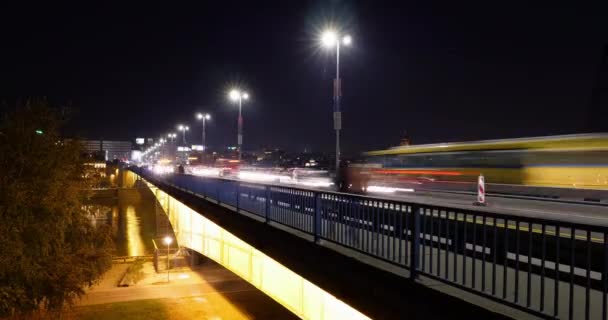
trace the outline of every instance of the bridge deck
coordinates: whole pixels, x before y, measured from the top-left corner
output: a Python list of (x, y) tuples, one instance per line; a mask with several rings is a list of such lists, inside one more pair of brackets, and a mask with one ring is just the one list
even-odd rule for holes
[[(477, 317), (488, 319), (505, 318), (498, 314), (437, 291), (420, 284), (412, 282), (401, 276), (362, 262), (325, 247), (316, 245), (308, 240), (264, 223), (257, 223), (245, 215), (235, 215), (231, 209), (169, 186), (163, 186), (163, 190), (217, 224), (289, 268), (372, 318), (383, 319), (407, 317), (417, 319), (443, 319), (447, 318), (468, 319), (473, 313)], [(442, 308), (436, 308), (439, 302)]]

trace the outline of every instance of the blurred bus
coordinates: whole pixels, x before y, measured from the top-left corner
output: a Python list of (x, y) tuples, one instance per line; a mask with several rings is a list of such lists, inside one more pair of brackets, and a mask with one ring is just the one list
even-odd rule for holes
[(557, 197), (566, 195), (574, 189), (577, 196), (605, 199), (608, 191), (608, 134), (602, 133), (494, 140), (403, 146), (365, 153), (366, 165), (348, 167), (348, 187), (354, 192), (364, 192), (369, 186), (429, 190), (475, 191), (478, 175), (484, 175), (488, 192), (507, 193), (519, 193), (533, 191), (544, 195)]

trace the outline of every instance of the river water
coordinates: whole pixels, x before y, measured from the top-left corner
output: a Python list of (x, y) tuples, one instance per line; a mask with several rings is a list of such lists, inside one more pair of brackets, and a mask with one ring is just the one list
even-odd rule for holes
[(156, 199), (147, 188), (128, 188), (117, 191), (117, 197), (106, 197), (93, 200), (91, 204), (86, 207), (91, 214), (92, 223), (96, 225), (103, 224), (111, 225), (112, 235), (115, 245), (114, 256), (140, 256), (154, 253), (154, 246), (152, 240), (157, 237), (157, 221), (155, 203)]

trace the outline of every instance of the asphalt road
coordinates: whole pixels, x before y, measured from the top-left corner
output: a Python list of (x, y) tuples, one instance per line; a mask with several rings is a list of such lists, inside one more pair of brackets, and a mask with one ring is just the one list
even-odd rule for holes
[(589, 204), (584, 204), (561, 202), (550, 200), (543, 200), (486, 196), (486, 207), (480, 207), (473, 204), (476, 200), (476, 196), (472, 195), (455, 193), (431, 192), (403, 192), (391, 194), (369, 194), (371, 196), (404, 201), (422, 202), (439, 206), (466, 208), (466, 209), (496, 212), (520, 216), (534, 217), (578, 223), (608, 226), (608, 206)]
[[(475, 206), (476, 195), (465, 193), (422, 190), (414, 190), (413, 192), (399, 191), (388, 193), (379, 192), (365, 194), (370, 197), (418, 203), (437, 206), (453, 207), (463, 209), (539, 218), (602, 226), (608, 226), (608, 203), (582, 202), (557, 200), (548, 198), (538, 198), (518, 196), (509, 197), (486, 195), (486, 207)], [(274, 183), (275, 185), (321, 191), (334, 191), (330, 188), (320, 187), (304, 186), (292, 183)], [(266, 182), (256, 182), (266, 184), (274, 184)], [(227, 180), (238, 180), (233, 177)], [(242, 180), (244, 182), (257, 183), (255, 182)]]

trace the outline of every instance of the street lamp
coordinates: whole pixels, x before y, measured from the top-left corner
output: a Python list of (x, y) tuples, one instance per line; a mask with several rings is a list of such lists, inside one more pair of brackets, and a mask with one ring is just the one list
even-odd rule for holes
[(238, 159), (241, 160), (242, 156), (242, 141), (243, 137), (242, 128), (243, 123), (242, 114), (242, 100), (248, 100), (249, 96), (247, 92), (242, 91), (238, 89), (232, 89), (229, 94), (229, 98), (236, 103), (238, 101), (239, 110), (238, 123), (238, 134), (237, 138), (238, 146)]
[(211, 117), (209, 113), (201, 114), (203, 113), (198, 113), (197, 112), (196, 117), (198, 120), (202, 120), (202, 141), (203, 151), (207, 150), (206, 149), (206, 137), (205, 124), (208, 119), (209, 121)]
[(178, 130), (182, 131), (183, 135), (183, 144), (186, 145), (185, 132), (189, 130), (189, 127), (184, 125), (178, 125)]
[(169, 267), (169, 252), (170, 244), (171, 244), (173, 239), (169, 236), (167, 236), (164, 238), (164, 242), (167, 246), (167, 278), (168, 282), (170, 282)]
[(159, 146), (161, 158), (163, 157), (164, 152), (165, 148), (165, 144), (167, 140), (163, 139), (164, 138), (159, 138)]
[(330, 30), (323, 32), (321, 37), (321, 41), (324, 47), (328, 48), (336, 47), (336, 77), (334, 81), (334, 112), (333, 116), (334, 120), (334, 128), (336, 132), (336, 171), (339, 175), (340, 151), (340, 141), (341, 119), (340, 97), (341, 95), (341, 81), (339, 73), (340, 49), (340, 44), (347, 46), (351, 45), (352, 41), (352, 37), (349, 35), (340, 36), (337, 32)]
[(171, 133), (167, 134), (167, 137), (172, 140), (170, 141), (173, 142), (176, 137), (176, 134), (174, 133)]

